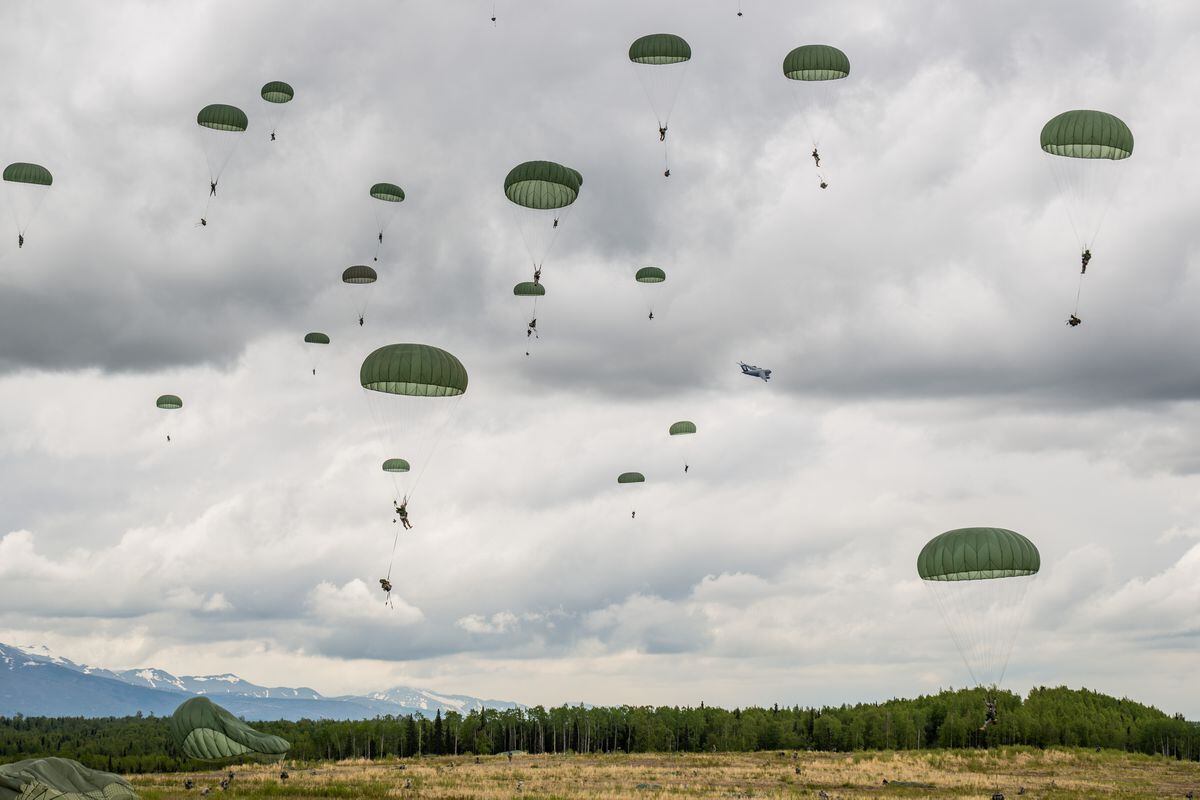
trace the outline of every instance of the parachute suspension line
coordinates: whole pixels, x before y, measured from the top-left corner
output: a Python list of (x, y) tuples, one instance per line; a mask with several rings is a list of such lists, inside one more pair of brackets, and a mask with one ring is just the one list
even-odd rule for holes
[(1026, 576), (975, 581), (926, 581), (954, 642), (975, 686), (998, 686), (1003, 680), (1019, 628), (1024, 619), (1024, 600), (1031, 581)]
[(494, 26), (496, 25), (497, 16), (496, 11), (496, 7), (497, 5), (496, 0), (493, 0), (492, 7), (492, 11), (491, 20)]
[(398, 526), (394, 535), (394, 540), (386, 576), (386, 578), (390, 583), (390, 578), (392, 573), (397, 546), (399, 537), (399, 533), (403, 526)]
[(1077, 290), (1077, 294), (1074, 307), (1074, 316), (1078, 317), (1079, 306), (1084, 274), (1081, 272), (1079, 276)]

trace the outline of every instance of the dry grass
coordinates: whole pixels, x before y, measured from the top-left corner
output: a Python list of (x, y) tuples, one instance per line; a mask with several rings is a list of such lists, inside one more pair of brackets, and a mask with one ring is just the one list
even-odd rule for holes
[[(183, 774), (136, 775), (132, 781), (147, 800), (198, 799), (200, 788), (213, 787), (208, 800), (271, 798), (427, 798), (434, 800), (525, 798), (624, 800), (631, 798), (780, 798), (817, 797), (822, 790), (834, 800), (854, 798), (988, 798), (997, 790), (1014, 800), (1023, 786), (1027, 800), (1098, 798), (1182, 798), (1188, 790), (1200, 791), (1200, 764), (1111, 752), (1012, 749), (1001, 752), (834, 753), (666, 754), (591, 756), (518, 755), (511, 763), (506, 757), (431, 757), (384, 762), (343, 762), (287, 767), (291, 778), (282, 784), (277, 765), (235, 766), (236, 778), (223, 795), (216, 786), (224, 771), (190, 775), (198, 787), (189, 793), (183, 789)], [(884, 779), (928, 786), (883, 786)]]

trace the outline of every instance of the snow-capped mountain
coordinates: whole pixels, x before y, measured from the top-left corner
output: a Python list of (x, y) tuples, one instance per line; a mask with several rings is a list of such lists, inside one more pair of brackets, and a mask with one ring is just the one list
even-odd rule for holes
[(410, 687), (397, 687), (363, 696), (326, 697), (311, 688), (263, 687), (231, 674), (200, 676), (177, 676), (154, 667), (116, 671), (79, 664), (58, 656), (44, 646), (11, 646), (0, 643), (0, 715), (101, 716), (141, 713), (161, 715), (168, 714), (189, 695), (209, 695), (237, 715), (256, 720), (313, 718), (358, 719), (389, 715), (399, 716), (419, 713), (426, 716), (453, 711), (465, 714), (477, 709), (509, 709), (523, 707), (513, 702), (481, 699), (465, 695), (443, 694)]

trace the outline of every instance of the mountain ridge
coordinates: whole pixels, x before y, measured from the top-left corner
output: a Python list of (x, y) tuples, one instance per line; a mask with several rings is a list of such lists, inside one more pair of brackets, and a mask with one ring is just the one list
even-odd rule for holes
[(189, 696), (210, 696), (233, 713), (250, 720), (365, 719), (382, 716), (431, 715), (453, 711), (465, 714), (479, 708), (496, 709), (524, 708), (519, 703), (399, 686), (363, 695), (325, 696), (310, 687), (269, 687), (257, 685), (234, 674), (177, 676), (155, 667), (114, 670), (82, 664), (56, 655), (43, 645), (16, 646), (0, 643), (0, 716), (122, 716), (138, 714), (168, 715)]

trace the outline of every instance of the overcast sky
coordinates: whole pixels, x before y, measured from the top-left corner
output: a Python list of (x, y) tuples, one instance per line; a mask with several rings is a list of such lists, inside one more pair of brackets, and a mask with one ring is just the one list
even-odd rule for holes
[[(968, 675), (914, 566), (923, 542), (946, 529), (987, 524), (1024, 532), (1044, 559), (1010, 663), (1007, 686), (1082, 685), (1200, 717), (1200, 357), (1195, 80), (1200, 74), (1200, 7), (1191, 2), (864, 2), (809, 4), (738, 0), (498, 0), (494, 27), (490, 0), (351, 2), (6, 2), (0, 5), (1, 160), (44, 163), (56, 178), (19, 251), (12, 223), (0, 237), (0, 642), (46, 644), (63, 656), (109, 668), (155, 666), (181, 674), (233, 671), (261, 685), (307, 685), (332, 695), (404, 684), (531, 703), (837, 703), (910, 695), (968, 683)], [(377, 585), (391, 552), (390, 485), (379, 471), (379, 435), (361, 398), (356, 369), (371, 349), (397, 340), (435, 344), (460, 356), (471, 384), (444, 436), (397, 552), (395, 609), (385, 609)], [(1036, 137), (1045, 120), (1068, 108), (1103, 108), (1128, 122), (1137, 139), (1085, 280), (1079, 329), (1066, 328), (1078, 281), (1078, 243)], [(501, 184), (509, 168), (528, 159), (558, 160), (583, 172), (586, 184), (546, 264), (539, 342), (526, 359), (525, 306), (510, 294), (530, 263)], [(853, 62), (820, 141), (831, 188), (816, 188), (807, 128), (779, 64), (790, 48), (815, 41), (839, 45)], [(634, 37), (664, 30), (685, 36), (695, 54), (669, 125), (673, 176), (664, 180), (655, 119), (625, 53)], [(208, 174), (195, 112), (208, 103), (235, 103), (251, 116), (202, 229)], [(339, 274), (348, 264), (371, 263), (376, 229), (369, 185), (396, 181), (408, 193), (387, 233), (365, 327)], [(663, 310), (652, 323), (631, 274), (646, 263), (667, 269)], [(297, 90), (272, 144), (258, 88), (285, 79)], [(697, 422), (687, 477), (665, 431), (678, 418)], [(315, 378), (300, 338), (312, 329), (333, 337)], [(644, 471), (635, 520), (614, 476)], [(153, 407), (161, 392), (182, 394), (186, 408), (170, 416)], [(741, 376), (738, 359), (773, 368), (770, 384)]]

